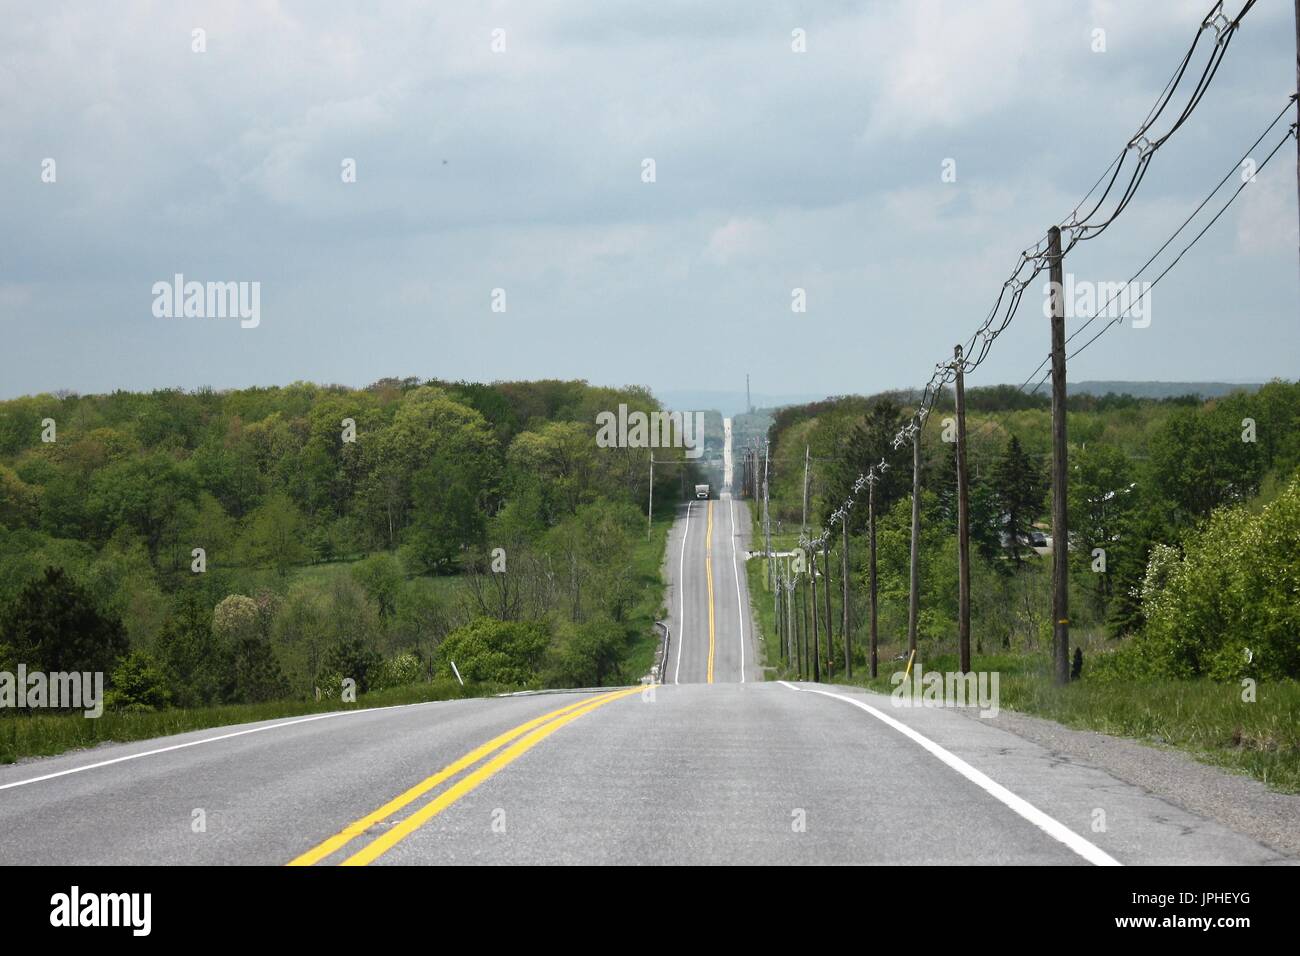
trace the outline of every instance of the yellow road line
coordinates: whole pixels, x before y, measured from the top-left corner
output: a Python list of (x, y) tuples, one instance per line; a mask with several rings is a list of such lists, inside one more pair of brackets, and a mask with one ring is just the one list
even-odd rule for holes
[(634, 687), (591, 700), (578, 708), (545, 724), (511, 745), (485, 764), (458, 781), (419, 810), (402, 820), (342, 863), (346, 866), (363, 866), (372, 862), (414, 831), (565, 725), (596, 709), (623, 697), (642, 692), (642, 687)]
[(491, 754), (501, 747), (538, 726), (595, 701), (613, 698), (615, 691), (592, 698), (589, 697), (525, 722), (481, 745), (386, 803), (375, 811), (351, 823), (341, 831), (290, 862), (289, 866), (304, 866), (316, 863), (338, 850), (376, 824), (390, 816), (451, 777)]
[(706, 681), (710, 684), (714, 682), (715, 637), (715, 615), (712, 564), (713, 503), (710, 499), (708, 508), (706, 538), (706, 574), (708, 605), (708, 645), (707, 676)]

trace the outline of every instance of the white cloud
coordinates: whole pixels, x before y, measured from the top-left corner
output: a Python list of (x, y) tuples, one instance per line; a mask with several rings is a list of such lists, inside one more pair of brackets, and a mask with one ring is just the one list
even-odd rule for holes
[(754, 218), (732, 218), (711, 233), (705, 252), (706, 257), (719, 264), (727, 264), (735, 260), (749, 257), (760, 251), (766, 244), (768, 230), (765, 224)]

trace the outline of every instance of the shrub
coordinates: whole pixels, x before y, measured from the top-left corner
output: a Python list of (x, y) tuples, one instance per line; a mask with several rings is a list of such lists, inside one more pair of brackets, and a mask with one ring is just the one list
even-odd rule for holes
[(415, 653), (406, 652), (382, 661), (370, 683), (370, 689), (377, 690), (405, 686), (423, 682), (425, 669), (422, 661)]
[(364, 693), (371, 689), (372, 681), (378, 676), (382, 662), (381, 656), (362, 639), (353, 638), (341, 640), (332, 646), (326, 655), (323, 666), (325, 674), (319, 683), (322, 693), (332, 697), (338, 690), (342, 679), (351, 677), (356, 683), (357, 693)]
[(579, 625), (563, 636), (548, 671), (547, 684), (556, 687), (597, 687), (620, 677), (620, 666), (628, 641), (628, 635), (624, 628), (608, 618), (595, 618)]
[(112, 689), (106, 694), (106, 707), (111, 710), (131, 712), (150, 712), (167, 707), (173, 697), (165, 669), (149, 654), (136, 650), (126, 657), (112, 673)]
[(447, 674), (453, 661), (464, 679), (521, 686), (537, 682), (550, 641), (549, 627), (543, 622), (507, 622), (481, 617), (447, 635), (438, 652), (439, 670)]
[(1146, 658), (1155, 674), (1172, 677), (1208, 676), (1217, 679), (1300, 677), (1300, 533), (1300, 478), (1297, 474), (1277, 499), (1253, 515), (1239, 506), (1215, 511), (1205, 528), (1188, 536), (1182, 555), (1164, 546), (1153, 551), (1142, 591), (1146, 626), (1138, 640), (1140, 657)]

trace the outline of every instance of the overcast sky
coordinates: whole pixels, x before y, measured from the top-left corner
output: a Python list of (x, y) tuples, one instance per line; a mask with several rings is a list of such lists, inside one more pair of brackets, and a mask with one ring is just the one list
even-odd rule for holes
[[(364, 385), (386, 375), (480, 379), (569, 377), (667, 390), (742, 388), (748, 370), (758, 392), (833, 394), (920, 385), (981, 322), (1020, 251), (1065, 217), (1146, 116), (1210, 6), (1209, 0), (872, 2), (544, 2), (58, 3), (0, 3), (0, 397), (41, 391), (284, 384), (298, 379)], [(1295, 146), (1290, 143), (1152, 294), (1149, 328), (1116, 327), (1070, 365), (1070, 379), (1256, 380), (1295, 376), (1300, 347)], [(1296, 84), (1291, 0), (1261, 0), (1246, 18), (1199, 110), (1156, 156), (1136, 200), (1105, 235), (1076, 249), (1065, 266), (1079, 280), (1122, 281), (1173, 231), (1280, 110)], [(188, 280), (260, 282), (261, 322), (154, 317), (152, 285), (179, 272)], [(1024, 381), (1048, 348), (1040, 282), (970, 384)], [(792, 289), (806, 289), (807, 313), (791, 312)], [(505, 289), (506, 312), (491, 311), (495, 288)], [(340, 176), (346, 158), (356, 160), (356, 183)], [(205, 30), (206, 52), (193, 52), (195, 28)], [(943, 182), (944, 160), (955, 160), (956, 182)], [(644, 159), (655, 160), (655, 182), (643, 182)], [(794, 30), (806, 35), (806, 53), (792, 50)], [(49, 157), (57, 179), (41, 181)]]

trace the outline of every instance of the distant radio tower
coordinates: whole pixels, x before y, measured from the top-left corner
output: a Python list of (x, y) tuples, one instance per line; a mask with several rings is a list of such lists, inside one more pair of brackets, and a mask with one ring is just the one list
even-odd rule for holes
[(750, 377), (748, 372), (746, 375), (746, 389), (747, 409), (748, 413), (752, 414), (754, 410), (750, 393)]

